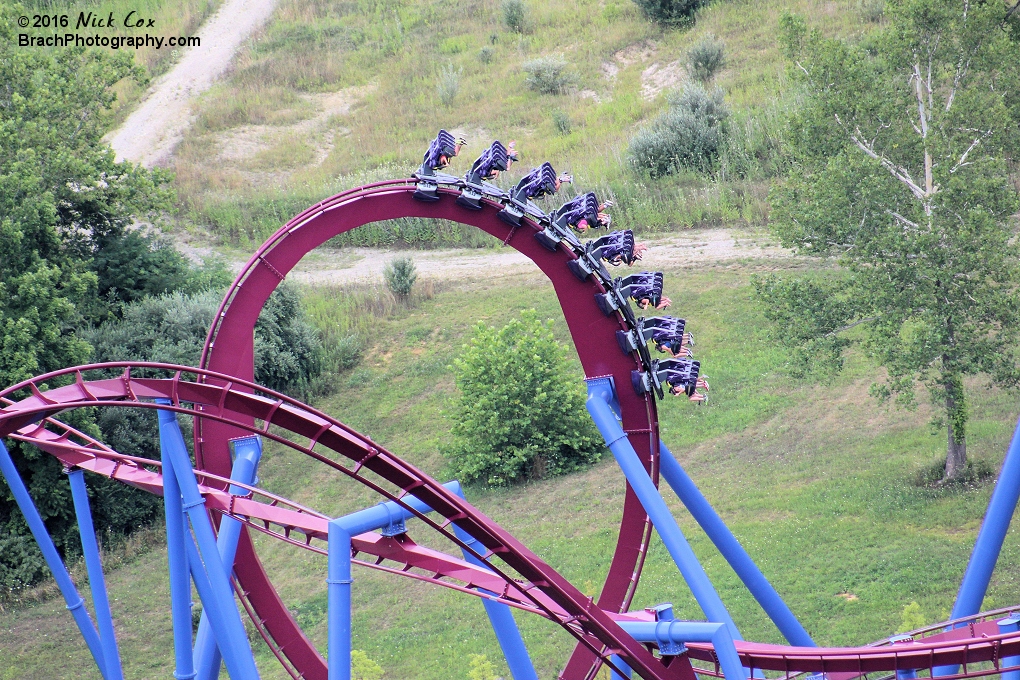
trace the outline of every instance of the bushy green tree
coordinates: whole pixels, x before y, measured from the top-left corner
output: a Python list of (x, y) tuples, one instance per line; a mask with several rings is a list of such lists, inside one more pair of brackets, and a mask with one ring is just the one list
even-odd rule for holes
[(689, 49), (687, 56), (688, 71), (692, 77), (703, 83), (711, 80), (723, 65), (725, 48), (723, 43), (716, 39), (714, 35), (707, 35)]
[(543, 323), (533, 309), (499, 329), (478, 323), (471, 340), (454, 364), (457, 385), (461, 394), (454, 416), (455, 445), (444, 450), (455, 475), (465, 482), (480, 482), (492, 486), (506, 486), (520, 481), (564, 473), (598, 461), (603, 449), (602, 442), (584, 407), (584, 392), (567, 359), (567, 348), (556, 340), (552, 332), (552, 322)]
[[(145, 79), (128, 54), (100, 50), (66, 49), (56, 50), (18, 49), (12, 18), (24, 14), (17, 5), (0, 4), (0, 386), (6, 387), (36, 374), (87, 361), (92, 348), (76, 332), (82, 323), (107, 317), (110, 307), (99, 295), (100, 276), (93, 259), (104, 238), (111, 243), (128, 232), (132, 222), (150, 221), (171, 205), (166, 173), (115, 161), (113, 151), (100, 140), (106, 129), (103, 115), (115, 98), (110, 87), (125, 78)], [(55, 459), (32, 448), (9, 441), (12, 456), (60, 550), (75, 552), (78, 544), (67, 483)], [(41, 562), (5, 484), (0, 483), (0, 584), (8, 588), (31, 582), (41, 575)], [(90, 485), (97, 525), (119, 530), (135, 520), (119, 493), (99, 483)], [(88, 412), (68, 414), (74, 425), (98, 435)]]
[(510, 31), (523, 34), (527, 29), (527, 8), (523, 0), (502, 0), (501, 7), (503, 23)]
[(858, 338), (888, 371), (888, 379), (872, 386), (874, 395), (912, 405), (916, 383), (925, 384), (935, 406), (936, 422), (947, 432), (946, 480), (965, 474), (967, 410), (963, 378), (980, 373), (1008, 388), (1020, 383), (1016, 346), (1020, 336), (1020, 271), (1012, 217), (1018, 205), (1007, 164), (1016, 159), (1020, 105), (1020, 51), (1003, 1), (977, 3), (964, 0), (888, 0), (886, 27), (862, 42), (827, 39), (793, 15), (783, 16), (784, 45), (807, 100), (792, 126), (797, 165), (788, 179), (773, 190), (771, 226), (784, 245), (837, 264), (830, 277), (811, 279), (772, 276), (758, 281), (758, 292), (769, 316), (780, 322), (779, 335), (798, 348), (801, 365), (840, 369), (843, 351)]
[(489, 661), (486, 655), (472, 654), (470, 656), (469, 680), (497, 680), (497, 676), (495, 672), (495, 668), (491, 661)]
[(413, 258), (407, 256), (396, 258), (385, 265), (384, 270), (384, 278), (388, 289), (399, 299), (405, 300), (409, 297), (417, 278), (417, 273)]
[(381, 680), (384, 674), (382, 667), (374, 661), (362, 650), (352, 650), (351, 654), (352, 666), (352, 680)]
[(525, 82), (530, 89), (545, 94), (564, 94), (576, 81), (575, 75), (567, 70), (569, 65), (567, 61), (560, 55), (551, 55), (530, 60), (521, 65), (526, 75)]
[(648, 19), (667, 27), (673, 27), (687, 25), (694, 21), (696, 12), (699, 8), (707, 4), (708, 0), (635, 0), (635, 2)]
[(718, 157), (725, 132), (723, 124), (730, 114), (720, 90), (709, 93), (698, 84), (689, 84), (681, 94), (673, 93), (668, 97), (669, 108), (650, 123), (637, 132), (630, 142), (628, 153), (630, 164), (637, 170), (647, 172), (653, 177), (675, 174), (686, 170), (709, 171)]

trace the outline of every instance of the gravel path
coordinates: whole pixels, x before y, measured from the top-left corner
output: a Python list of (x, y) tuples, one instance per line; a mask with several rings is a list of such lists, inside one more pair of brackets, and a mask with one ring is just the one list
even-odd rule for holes
[[(331, 285), (355, 283), (371, 283), (381, 281), (384, 265), (395, 257), (411, 254), (421, 276), (446, 280), (501, 276), (535, 271), (534, 265), (523, 255), (509, 248), (494, 250), (463, 249), (413, 252), (363, 248), (350, 248), (337, 251), (321, 249), (308, 254), (288, 276), (289, 280), (312, 285)], [(713, 264), (750, 259), (786, 258), (790, 252), (773, 244), (767, 235), (730, 229), (712, 229), (689, 232), (646, 240), (649, 246), (642, 262), (633, 268), (610, 268), (620, 275), (638, 270), (642, 264), (647, 268), (668, 269), (705, 264)]]
[(109, 140), (118, 160), (130, 160), (149, 168), (164, 163), (170, 156), (193, 119), (190, 109), (193, 100), (209, 88), (226, 69), (243, 41), (266, 22), (276, 5), (276, 0), (226, 0), (220, 8), (195, 34), (201, 38), (201, 46), (187, 49), (173, 69), (156, 80), (139, 106), (130, 114), (121, 127), (110, 135)]

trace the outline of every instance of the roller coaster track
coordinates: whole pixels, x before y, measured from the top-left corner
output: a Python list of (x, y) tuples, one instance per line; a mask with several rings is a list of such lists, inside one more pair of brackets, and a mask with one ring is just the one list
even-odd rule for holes
[[(329, 516), (249, 485), (231, 481), (230, 439), (254, 433), (298, 451), (339, 477), (352, 479), (407, 510), (431, 530), (479, 561), (480, 565), (418, 544), (407, 533), (387, 537), (370, 531), (352, 538), (357, 564), (506, 604), (557, 623), (578, 641), (560, 677), (566, 680), (591, 679), (604, 663), (616, 668), (614, 656), (646, 680), (694, 679), (695, 675), (722, 676), (714, 646), (691, 642), (680, 656), (657, 657), (622, 628), (623, 623), (655, 621), (652, 612), (628, 612), (648, 548), (652, 526), (639, 499), (628, 485), (619, 537), (602, 592), (594, 602), (495, 522), (434, 479), (325, 413), (253, 382), (254, 324), (270, 295), (304, 255), (330, 238), (370, 222), (408, 217), (445, 219), (475, 226), (528, 256), (552, 282), (587, 378), (613, 378), (624, 433), (654, 483), (658, 481), (659, 429), (654, 393), (631, 390), (632, 372), (648, 369), (639, 352), (623, 353), (615, 333), (632, 329), (623, 313), (603, 314), (594, 298), (608, 290), (599, 275), (580, 280), (566, 265), (579, 256), (566, 243), (551, 251), (533, 238), (546, 226), (527, 215), (516, 228), (495, 217), (506, 203), (483, 196), (480, 210), (470, 211), (456, 204), (457, 186), (439, 186), (437, 202), (414, 201), (415, 179), (380, 182), (344, 192), (313, 206), (290, 221), (260, 247), (234, 281), (216, 315), (198, 368), (153, 363), (121, 362), (69, 368), (33, 378), (0, 391), (0, 436), (28, 442), (51, 454), (69, 468), (80, 468), (161, 496), (163, 489), (160, 461), (125, 456), (54, 418), (61, 412), (81, 408), (125, 407), (168, 410), (194, 417), (198, 486), (213, 519), (232, 517), (250, 529), (305, 550), (326, 554)], [(948, 668), (947, 678), (979, 677), (1001, 672), (1001, 660), (1020, 655), (1020, 633), (1000, 633), (991, 617), (979, 615), (917, 633), (911, 641), (854, 648), (793, 647), (738, 641), (734, 645), (744, 667), (790, 678), (805, 673), (822, 673), (835, 680), (914, 669)], [(327, 679), (326, 664), (281, 600), (257, 556), (251, 532), (242, 532), (234, 565), (235, 589), (261, 635), (293, 678)], [(455, 527), (485, 547), (481, 553), (453, 531)], [(416, 511), (408, 496), (426, 503), (435, 515)], [(231, 494), (231, 484), (245, 491)]]

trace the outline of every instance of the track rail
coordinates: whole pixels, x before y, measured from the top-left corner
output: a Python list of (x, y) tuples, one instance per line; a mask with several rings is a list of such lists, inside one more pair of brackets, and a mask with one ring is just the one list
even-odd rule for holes
[[(444, 219), (479, 228), (530, 258), (552, 283), (587, 377), (612, 376), (617, 384), (624, 430), (655, 482), (658, 476), (658, 419), (655, 398), (649, 394), (639, 397), (630, 387), (630, 371), (642, 368), (638, 354), (625, 355), (618, 349), (615, 331), (629, 329), (620, 313), (606, 318), (593, 298), (606, 290), (595, 275), (583, 282), (571, 274), (566, 264), (577, 256), (564, 244), (554, 253), (544, 248), (533, 236), (544, 228), (527, 215), (515, 229), (496, 217), (503, 204), (483, 197), (481, 210), (471, 211), (456, 204), (457, 189), (440, 186), (441, 201), (430, 203), (413, 200), (414, 178), (379, 182), (343, 192), (310, 207), (283, 226), (256, 251), (238, 275), (222, 302), (209, 333), (200, 367), (252, 381), (254, 324), (268, 297), (306, 253), (339, 234), (371, 222), (406, 217)], [(596, 603), (601, 610), (624, 613), (629, 607), (642, 570), (652, 527), (639, 501), (627, 487), (619, 536), (603, 588)], [(270, 637), (291, 640), (285, 652), (303, 673), (321, 661), (275, 592), (245, 533), (241, 537), (237, 574), (260, 619), (265, 621)], [(199, 467), (223, 476), (229, 475), (230, 459), (226, 442), (240, 433), (236, 427), (200, 421), (195, 432), (195, 449)], [(597, 657), (579, 644), (561, 677), (570, 680), (592, 677), (598, 669)]]
[[(70, 463), (156, 493), (162, 490), (154, 461), (125, 457), (87, 442), (73, 443), (70, 431), (52, 432), (37, 421), (74, 408), (127, 407), (171, 410), (196, 417), (196, 423), (218, 423), (280, 442), (356, 481), (409, 510), (435, 532), (484, 562), (491, 570), (491, 575), (458, 559), (399, 540), (362, 535), (355, 548), (382, 559), (401, 565), (387, 570), (465, 591), (475, 584), (500, 594), (500, 599), (539, 614), (560, 625), (605, 664), (614, 653), (645, 678), (660, 680), (694, 680), (689, 662), (664, 665), (618, 626), (613, 618), (497, 524), (435, 480), (329, 416), (287, 396), (225, 374), (169, 364), (118, 362), (63, 369), (19, 384), (0, 392), (0, 399), (14, 401), (0, 411), (0, 437), (15, 435)], [(293, 543), (310, 545), (313, 539), (325, 537), (326, 517), (280, 498), (257, 492), (271, 503), (261, 503), (225, 492), (226, 476), (200, 471), (208, 509), (247, 518), (246, 523), (257, 528), (260, 520), (279, 527), (276, 531), (263, 530)], [(409, 492), (432, 508), (442, 520), (416, 512), (402, 500)], [(451, 523), (482, 544), (488, 552), (480, 555), (456, 537)], [(117, 377), (86, 380), (83, 372), (115, 369), (124, 371)], [(133, 372), (160, 371), (174, 374), (167, 378), (136, 377)], [(301, 668), (293, 664), (302, 677), (317, 677), (315, 668)], [(294, 660), (275, 635), (271, 638), (289, 662)], [(43, 385), (71, 380), (70, 384), (46, 390)], [(168, 407), (154, 403), (157, 398), (170, 400)], [(295, 530), (308, 540), (291, 540)], [(408, 572), (412, 567), (432, 576)]]

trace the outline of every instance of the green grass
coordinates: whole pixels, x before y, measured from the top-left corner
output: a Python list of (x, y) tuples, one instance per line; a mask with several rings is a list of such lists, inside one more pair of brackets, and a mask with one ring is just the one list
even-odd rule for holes
[[(712, 383), (711, 401), (701, 408), (673, 398), (659, 404), (664, 439), (819, 644), (863, 644), (896, 631), (904, 605), (917, 600), (927, 621), (940, 620), (950, 608), (992, 487), (988, 484), (952, 490), (921, 489), (912, 483), (916, 473), (944, 453), (944, 436), (930, 432), (926, 407), (910, 412), (878, 405), (866, 392), (879, 371), (862, 356), (851, 357), (846, 373), (827, 385), (809, 386), (784, 375), (784, 351), (770, 344), (751, 296), (752, 263), (737, 267), (667, 272), (669, 292), (697, 339), (697, 355)], [(436, 447), (448, 439), (454, 384), (447, 366), (478, 319), (498, 326), (531, 306), (546, 318), (562, 319), (549, 286), (535, 275), (450, 284), (409, 307), (383, 304), (368, 290), (308, 289), (305, 303), (315, 322), (372, 338), (362, 365), (337, 377), (339, 391), (316, 404), (431, 474), (445, 480), (445, 464)], [(485, 652), (507, 678), (481, 606), (471, 597), (359, 568), (354, 575), (355, 646), (385, 667), (388, 679), (467, 678), (467, 655)], [(591, 470), (507, 490), (467, 489), (469, 499), (585, 591), (594, 594), (608, 567), (622, 507), (623, 479), (610, 456)], [(156, 550), (108, 575), (130, 678), (167, 675), (172, 657), (165, 579), (165, 552)], [(61, 602), (52, 601), (0, 615), (0, 678), (96, 677)], [(377, 502), (367, 491), (307, 463), (302, 456), (269, 444), (259, 473), (265, 487), (335, 516)], [(325, 559), (259, 538), (259, 549), (280, 592), (320, 648), (325, 648)], [(746, 639), (780, 642), (779, 635), (685, 511), (668, 492), (666, 498)], [(973, 385), (969, 452), (999, 467), (1016, 415), (1015, 398)], [(634, 604), (637, 608), (671, 600), (682, 618), (701, 616), (661, 543), (655, 539)], [(572, 647), (571, 639), (540, 618), (517, 616), (541, 678), (554, 677)], [(985, 604), (989, 608), (1020, 602), (1020, 542), (1015, 528), (1008, 537)], [(284, 678), (264, 648), (257, 652), (264, 678)], [(454, 548), (412, 527), (412, 537), (428, 546)], [(558, 321), (556, 332), (566, 342), (566, 325)]]
[[(204, 95), (197, 108), (198, 120), (179, 147), (175, 163), (184, 221), (208, 227), (216, 238), (233, 243), (258, 243), (296, 211), (341, 187), (337, 179), (387, 168), (382, 177), (408, 173), (420, 162), (421, 154), (439, 127), (463, 130), (471, 143), (451, 170), (461, 174), (491, 138), (516, 139), (523, 158), (519, 168), (500, 181), (507, 184), (533, 165), (549, 159), (559, 171), (573, 171), (582, 190), (593, 189), (616, 202), (614, 217), (628, 228), (665, 230), (739, 222), (761, 224), (768, 214), (763, 179), (777, 172), (774, 161), (755, 156), (782, 133), (784, 102), (789, 97), (784, 64), (776, 39), (780, 14), (787, 9), (800, 12), (830, 35), (854, 36), (871, 29), (850, 0), (740, 0), (715, 2), (701, 11), (694, 29), (665, 31), (644, 19), (634, 4), (625, 0), (528, 3), (529, 30), (522, 35), (504, 29), (498, 0), (476, 0), (464, 6), (432, 0), (383, 3), (373, 0), (345, 2), (283, 0), (268, 27), (241, 50), (231, 76)], [(735, 138), (746, 148), (739, 163), (724, 164), (718, 181), (692, 175), (649, 181), (626, 169), (626, 144), (637, 128), (664, 108), (664, 96), (647, 101), (641, 96), (643, 72), (654, 64), (683, 63), (688, 47), (712, 32), (726, 43), (727, 65), (716, 79), (734, 110)], [(285, 132), (296, 126), (304, 137), (266, 155), (255, 151), (240, 159), (213, 159), (223, 135), (256, 124)], [(522, 65), (533, 58), (562, 54), (578, 84), (566, 94), (543, 94), (527, 89)], [(317, 123), (310, 106), (316, 95), (361, 87), (349, 112)], [(459, 73), (457, 92), (448, 106), (436, 91), (442, 73)], [(619, 50), (655, 43), (653, 56), (624, 63), (613, 57)], [(569, 115), (569, 132), (557, 123), (557, 111)], [(619, 73), (607, 79), (603, 64), (615, 65)], [(491, 61), (478, 58), (483, 47), (491, 51)], [(305, 152), (302, 145), (323, 151), (324, 157)], [(271, 206), (287, 205), (283, 216)]]

